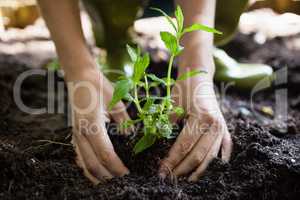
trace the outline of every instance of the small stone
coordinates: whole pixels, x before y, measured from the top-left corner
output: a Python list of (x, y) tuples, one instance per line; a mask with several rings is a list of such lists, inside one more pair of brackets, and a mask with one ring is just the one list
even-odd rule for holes
[(251, 112), (245, 107), (239, 107), (239, 113), (243, 116), (250, 116), (251, 114)]
[(261, 109), (261, 111), (265, 114), (270, 116), (274, 116), (274, 112), (272, 108), (269, 106), (263, 106)]

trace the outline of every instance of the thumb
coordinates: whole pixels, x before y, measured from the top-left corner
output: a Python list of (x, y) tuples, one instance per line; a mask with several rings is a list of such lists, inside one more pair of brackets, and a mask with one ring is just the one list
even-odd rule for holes
[[(119, 103), (115, 105), (111, 111), (109, 111), (109, 113), (112, 118), (116, 123), (121, 124), (129, 120), (130, 120), (130, 118), (127, 112), (125, 104), (123, 102), (119, 102)], [(133, 127), (129, 127), (131, 128), (125, 129), (126, 130), (121, 129), (121, 133), (127, 135), (129, 135), (132, 130), (133, 132)]]
[(170, 114), (170, 120), (172, 124), (176, 123), (181, 119), (183, 118), (179, 116), (174, 112)]
[(221, 150), (222, 160), (224, 160), (225, 162), (229, 162), (233, 146), (231, 136), (229, 132), (226, 132), (223, 138), (222, 143), (222, 152)]
[(72, 146), (73, 145), (76, 155), (76, 160), (75, 160), (77, 165), (82, 169), (84, 174), (90, 181), (96, 185), (99, 183), (101, 182), (95, 177), (91, 174), (89, 172), (87, 169), (82, 157), (81, 152), (80, 153), (79, 148), (76, 140), (73, 134), (71, 142)]

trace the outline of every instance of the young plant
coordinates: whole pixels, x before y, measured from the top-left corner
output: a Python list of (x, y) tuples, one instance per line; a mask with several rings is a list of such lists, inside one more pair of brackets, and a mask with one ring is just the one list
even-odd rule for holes
[[(127, 45), (127, 51), (134, 65), (133, 75), (130, 77), (121, 77), (119, 81), (116, 82), (112, 99), (109, 105), (109, 109), (112, 109), (117, 103), (123, 99), (134, 103), (137, 109), (138, 113), (137, 119), (127, 121), (123, 124), (123, 128), (127, 128), (139, 122), (143, 122), (143, 135), (135, 145), (133, 150), (136, 155), (154, 144), (157, 139), (166, 138), (168, 139), (174, 137), (172, 134), (172, 125), (169, 117), (171, 113), (175, 113), (180, 116), (184, 114), (184, 108), (174, 106), (171, 97), (171, 88), (177, 81), (184, 80), (202, 73), (198, 70), (192, 70), (181, 75), (175, 80), (171, 78), (171, 73), (174, 60), (184, 49), (180, 44), (181, 38), (187, 33), (200, 30), (214, 33), (221, 34), (219, 31), (201, 24), (194, 24), (186, 28), (183, 27), (184, 19), (183, 13), (180, 7), (178, 6), (175, 12), (176, 23), (173, 21), (171, 17), (161, 10), (157, 8), (151, 8), (165, 16), (168, 22), (174, 30), (175, 34), (168, 32), (161, 32), (160, 35), (161, 39), (170, 53), (170, 58), (167, 73), (167, 77), (163, 78), (159, 78), (153, 74), (148, 74), (146, 70), (150, 62), (150, 57), (148, 53), (142, 55), (139, 48), (135, 49)], [(159, 97), (150, 95), (149, 89), (159, 85), (163, 85), (166, 89), (166, 96)], [(145, 97), (139, 97), (138, 92), (139, 87), (145, 89)]]

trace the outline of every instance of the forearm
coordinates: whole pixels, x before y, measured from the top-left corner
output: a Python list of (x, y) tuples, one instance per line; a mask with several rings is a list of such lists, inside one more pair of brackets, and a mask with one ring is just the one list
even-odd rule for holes
[(39, 5), (43, 16), (51, 34), (51, 36), (55, 44), (59, 59), (66, 73), (66, 74), (75, 72), (81, 70), (78, 68), (89, 67), (94, 66), (94, 62), (92, 57), (87, 47), (81, 26), (79, 6), (77, 0), (65, 0), (61, 1), (45, 0), (38, 0)]
[[(183, 45), (185, 49), (179, 59), (179, 73), (182, 73), (187, 70), (194, 69), (199, 69), (204, 70), (208, 72), (208, 77), (212, 78), (215, 70), (212, 53), (213, 51), (213, 34), (202, 31), (197, 31), (185, 35), (182, 41), (182, 45)], [(188, 0), (190, 1), (182, 0), (176, 0), (176, 3), (181, 6), (185, 15), (185, 27), (192, 25), (194, 23), (200, 23), (214, 28), (215, 14), (216, 0)]]

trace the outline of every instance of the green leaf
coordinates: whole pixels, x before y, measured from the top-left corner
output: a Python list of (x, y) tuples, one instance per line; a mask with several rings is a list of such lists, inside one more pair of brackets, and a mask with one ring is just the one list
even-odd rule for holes
[(173, 54), (177, 54), (178, 50), (178, 44), (177, 39), (174, 35), (169, 32), (160, 32), (161, 39), (164, 43), (168, 50)]
[(161, 115), (160, 116), (157, 122), (156, 121), (156, 126), (158, 130), (159, 135), (162, 137), (166, 138), (170, 138), (172, 134), (172, 126), (169, 120), (169, 116), (165, 114)]
[(154, 103), (154, 99), (148, 98), (147, 99), (145, 105), (144, 103), (143, 109), (144, 111), (148, 111), (153, 104)]
[(223, 33), (213, 28), (200, 24), (197, 23), (192, 25), (191, 26), (184, 29), (183, 34), (186, 33), (196, 31), (204, 31), (218, 34), (222, 34)]
[(167, 124), (162, 124), (160, 125), (162, 126), (158, 127), (158, 131), (162, 137), (169, 139), (173, 138), (172, 135), (172, 128)]
[(178, 56), (184, 49), (184, 47), (180, 45), (179, 45), (176, 53), (175, 56)]
[(120, 128), (122, 129), (126, 129), (132, 126), (142, 120), (138, 119), (136, 120), (128, 120), (120, 124)]
[(142, 77), (146, 69), (149, 65), (150, 61), (150, 57), (148, 53), (146, 53), (143, 57), (139, 57), (136, 61), (134, 65), (133, 81), (137, 83)]
[(172, 103), (172, 99), (168, 97), (164, 97), (162, 101), (162, 105), (163, 109), (164, 107), (168, 110), (171, 110), (173, 106)]
[(153, 81), (160, 83), (164, 85), (166, 85), (166, 83), (163, 79), (159, 78), (155, 75), (153, 74), (147, 74), (147, 78), (148, 77)]
[(171, 17), (167, 15), (164, 11), (158, 8), (154, 8), (152, 7), (149, 9), (157, 11), (160, 13), (164, 16), (165, 16), (170, 25), (174, 28), (174, 29), (177, 33), (177, 28), (174, 22), (173, 22)]
[(188, 71), (183, 74), (182, 74), (176, 79), (179, 80), (185, 80), (191, 77), (193, 77), (201, 73), (207, 73), (207, 72), (199, 70), (190, 70), (192, 71)]
[(156, 82), (152, 82), (149, 84), (149, 88), (157, 87), (160, 83)]
[(55, 71), (58, 71), (60, 68), (60, 64), (58, 59), (56, 59), (52, 60), (49, 64), (48, 62), (47, 67), (49, 70)]
[(117, 80), (121, 80), (129, 78), (125, 75), (120, 75), (117, 79)]
[(123, 99), (129, 102), (131, 102), (135, 99), (130, 95), (132, 94), (128, 93), (121, 99)]
[(178, 106), (179, 107), (175, 107), (173, 110), (178, 117), (181, 117), (184, 113), (185, 112), (183, 108)]
[(178, 32), (181, 33), (183, 28), (184, 18), (184, 17), (181, 7), (178, 5), (176, 9), (175, 14), (177, 21), (178, 28)]
[(141, 81), (140, 81), (136, 84), (140, 87), (144, 87), (143, 88), (145, 87), (145, 83)]
[(133, 150), (135, 154), (137, 154), (143, 151), (148, 148), (154, 144), (157, 138), (155, 135), (149, 134), (145, 134), (135, 145)]
[(128, 44), (126, 45), (127, 51), (128, 53), (132, 61), (132, 62), (136, 62), (136, 61), (138, 57), (137, 51), (129, 45)]
[(153, 104), (149, 107), (148, 111), (151, 115), (152, 114), (159, 112), (161, 109), (161, 108), (159, 104)]
[(133, 84), (131, 80), (129, 79), (124, 79), (126, 80), (121, 80), (117, 82), (116, 83), (114, 89), (113, 96), (110, 103), (108, 107), (110, 111), (119, 101), (120, 101), (128, 95), (129, 91), (133, 88)]
[[(171, 78), (170, 81), (170, 85), (174, 85), (176, 81), (175, 80)], [(166, 83), (167, 85), (168, 83), (167, 84), (168, 80), (167, 78), (163, 78), (163, 79)]]
[[(148, 129), (146, 128), (152, 128), (153, 126), (153, 115), (145, 115), (143, 120), (144, 128)], [(144, 134), (149, 134), (150, 132), (149, 131), (145, 131)]]

